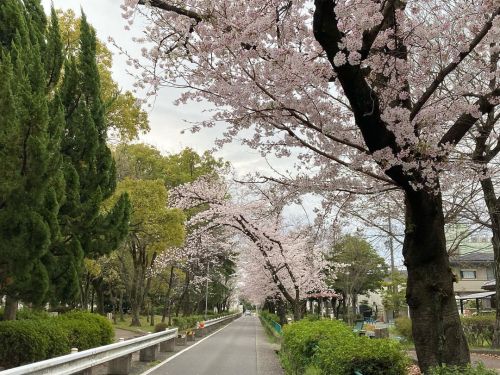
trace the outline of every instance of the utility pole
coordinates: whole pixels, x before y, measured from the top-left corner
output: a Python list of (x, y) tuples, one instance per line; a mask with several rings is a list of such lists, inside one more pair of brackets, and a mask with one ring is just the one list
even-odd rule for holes
[(210, 263), (208, 261), (207, 266), (207, 274), (206, 283), (205, 300), (205, 320), (207, 320), (208, 304), (208, 292), (209, 274), (209, 265)]
[(391, 215), (389, 211), (388, 213), (388, 221), (389, 241), (390, 258), (391, 266), (391, 275), (394, 273), (395, 269), (394, 254), (393, 239)]
[[(391, 277), (391, 291), (393, 295), (393, 297), (396, 295), (397, 291), (397, 287), (394, 283), (395, 266), (394, 257), (393, 235), (392, 228), (392, 223), (390, 210), (390, 206), (388, 204), (387, 208), (388, 218), (388, 227), (389, 237), (388, 242), (390, 254)], [(395, 319), (395, 311), (393, 308), (393, 319)], [(393, 304), (394, 306), (394, 302), (393, 300)]]

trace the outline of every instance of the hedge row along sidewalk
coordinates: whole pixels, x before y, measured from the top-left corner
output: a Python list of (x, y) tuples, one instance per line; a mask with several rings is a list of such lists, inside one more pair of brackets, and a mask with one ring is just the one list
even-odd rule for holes
[(9, 368), (47, 359), (62, 355), (69, 354), (72, 348), (78, 348), (80, 351), (112, 343), (114, 336), (114, 331), (111, 322), (100, 315), (77, 311), (63, 314), (57, 317), (50, 317), (45, 314), (36, 314), (25, 319), (0, 322), (0, 367)]
[(318, 375), (352, 375), (357, 371), (364, 375), (406, 375), (410, 361), (402, 347), (397, 341), (389, 339), (371, 339), (354, 335), (351, 328), (339, 321), (324, 320), (316, 321), (304, 321), (288, 324), (283, 329), (283, 336), (281, 354), (282, 363), (287, 375), (311, 374)]

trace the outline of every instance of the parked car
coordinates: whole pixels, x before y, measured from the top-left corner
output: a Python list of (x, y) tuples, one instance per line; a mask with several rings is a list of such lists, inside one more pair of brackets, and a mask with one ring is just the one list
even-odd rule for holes
[(246, 316), (251, 316), (251, 311), (250, 310), (246, 310), (244, 314)]

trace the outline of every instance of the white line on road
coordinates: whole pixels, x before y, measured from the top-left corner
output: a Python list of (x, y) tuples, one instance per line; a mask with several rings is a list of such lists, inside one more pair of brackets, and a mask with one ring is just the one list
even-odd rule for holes
[(184, 349), (173, 355), (165, 360), (159, 364), (144, 372), (140, 374), (142, 375), (146, 375), (151, 373), (170, 361), (183, 353), (188, 350), (196, 346), (205, 340), (216, 334), (224, 329), (234, 322), (235, 321), (233, 321), (216, 331), (198, 341)]

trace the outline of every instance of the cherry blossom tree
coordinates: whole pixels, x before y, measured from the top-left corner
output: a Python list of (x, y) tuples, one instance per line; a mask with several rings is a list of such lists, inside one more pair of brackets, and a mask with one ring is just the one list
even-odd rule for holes
[(145, 66), (136, 58), (130, 61), (143, 71), (140, 85), (153, 92), (163, 85), (186, 88), (178, 103), (190, 100), (206, 100), (216, 105), (211, 118), (193, 127), (194, 131), (224, 122), (226, 130), (217, 145), (222, 145), (240, 135), (245, 144), (262, 152), (280, 157), (296, 156), (297, 168), (330, 183), (331, 189), (368, 192), (398, 187), (404, 194), (406, 227), (403, 252), (408, 272), (407, 299), (411, 313), (416, 350), (422, 370), (441, 363), (462, 365), (470, 360), (468, 348), (460, 323), (453, 292), (453, 278), (446, 250), (440, 179), (448, 176), (450, 169), (461, 163), (451, 159), (450, 154), (482, 116), (497, 109), (500, 91), (497, 82), (498, 70), (491, 70), (491, 56), (498, 52), (500, 6), (496, 0), (410, 1), (392, 0), (252, 0), (239, 2), (198, 0), (124, 0), (124, 15), (131, 20), (137, 10), (149, 20), (145, 38), (137, 41), (149, 43), (142, 51), (150, 63)]
[[(222, 227), (230, 229), (240, 237), (239, 254), (239, 264), (244, 270), (244, 275), (251, 277), (244, 277), (244, 284), (247, 290), (252, 289), (264, 298), (277, 292), (293, 307), (295, 319), (301, 319), (301, 303), (308, 291), (325, 288), (323, 271), (324, 265), (323, 254), (310, 232), (304, 228), (287, 228), (282, 219), (281, 210), (272, 205), (265, 195), (240, 203), (236, 203), (228, 198), (228, 188), (223, 180), (203, 177), (192, 183), (183, 185), (171, 191), (170, 200), (172, 207), (186, 210), (201, 206), (207, 207), (190, 218), (188, 225), (197, 227), (198, 235)], [(200, 241), (202, 245), (201, 249), (206, 248), (205, 241)], [(195, 245), (191, 252), (201, 248)]]

